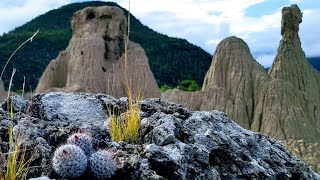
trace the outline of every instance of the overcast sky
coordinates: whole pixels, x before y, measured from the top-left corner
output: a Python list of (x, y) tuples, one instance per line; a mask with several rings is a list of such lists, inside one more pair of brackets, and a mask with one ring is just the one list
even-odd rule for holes
[[(300, 36), (303, 48), (308, 57), (320, 56), (320, 0), (131, 0), (131, 10), (133, 15), (139, 19), (142, 23), (159, 32), (169, 36), (187, 39), (188, 41), (201, 47), (209, 53), (213, 54), (217, 44), (223, 39), (229, 36), (237, 36), (244, 39), (248, 44), (254, 57), (264, 66), (267, 67), (271, 65), (276, 53), (280, 38), (281, 8), (294, 3), (298, 5), (303, 12), (303, 21), (300, 27)], [(11, 30), (52, 9), (55, 9), (67, 4), (74, 2), (79, 2), (79, 0), (0, 0), (0, 34)], [(124, 8), (128, 8), (128, 0), (114, 0)]]

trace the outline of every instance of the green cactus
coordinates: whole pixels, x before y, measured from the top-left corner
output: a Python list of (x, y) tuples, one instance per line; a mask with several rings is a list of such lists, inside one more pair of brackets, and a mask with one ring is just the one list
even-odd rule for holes
[(84, 152), (87, 156), (89, 156), (93, 153), (92, 140), (91, 136), (85, 133), (76, 133), (72, 135), (67, 139), (67, 143), (69, 144), (73, 144), (79, 146)]
[(113, 176), (115, 172), (116, 168), (116, 163), (114, 159), (112, 154), (108, 151), (104, 150), (100, 150), (92, 154), (89, 160), (89, 167), (92, 174), (96, 179), (102, 180), (107, 179)]
[(87, 158), (85, 154), (81, 148), (75, 145), (71, 144), (66, 144), (56, 149), (56, 150), (54, 154), (52, 162), (53, 168), (57, 174), (64, 178), (75, 178), (79, 177), (86, 171), (87, 165)]

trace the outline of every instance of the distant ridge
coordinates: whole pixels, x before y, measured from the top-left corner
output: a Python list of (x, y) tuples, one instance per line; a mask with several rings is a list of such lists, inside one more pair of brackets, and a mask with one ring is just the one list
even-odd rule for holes
[[(35, 38), (33, 42), (24, 47), (17, 53), (9, 64), (3, 78), (6, 88), (8, 85), (12, 68), (15, 67), (17, 72), (13, 81), (13, 90), (22, 89), (23, 80), (23, 76), (26, 76), (26, 87), (30, 87), (35, 88), (42, 73), (51, 60), (57, 57), (58, 53), (66, 48), (71, 37), (70, 23), (73, 13), (88, 6), (119, 6), (115, 3), (111, 2), (107, 2), (93, 1), (94, 2), (73, 3), (48, 12), (40, 16), (8, 33), (0, 37), (0, 69), (2, 69), (4, 64), (10, 55), (20, 43), (29, 38), (37, 29), (41, 29), (39, 33)], [(160, 34), (145, 26), (133, 16), (131, 18), (131, 31), (130, 38), (132, 41), (140, 44), (146, 52), (149, 61), (150, 67), (156, 79), (158, 85), (166, 84), (172, 86), (177, 86), (182, 80), (189, 79), (196, 80), (197, 84), (202, 84), (203, 79), (211, 61), (212, 56), (200, 48), (190, 43), (183, 39), (173, 38)], [(127, 11), (123, 9), (127, 16)]]
[[(320, 57), (308, 57), (310, 58), (307, 57), (308, 62), (319, 72), (320, 72)], [(270, 67), (264, 68), (266, 71), (267, 73), (269, 71)]]

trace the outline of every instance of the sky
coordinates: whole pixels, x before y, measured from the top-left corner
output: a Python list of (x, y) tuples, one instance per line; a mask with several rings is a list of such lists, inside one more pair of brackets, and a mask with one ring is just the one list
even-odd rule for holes
[[(199, 46), (209, 53), (213, 54), (218, 43), (225, 38), (231, 36), (236, 36), (245, 40), (249, 46), (254, 58), (261, 64), (266, 67), (270, 67), (275, 57), (281, 36), (280, 34), (281, 22), (281, 8), (293, 4), (297, 4), (303, 12), (303, 21), (300, 25), (300, 36), (303, 48), (307, 57), (313, 57), (320, 56), (320, 0), (131, 0), (131, 4), (130, 8), (133, 15), (137, 18), (144, 24), (156, 31), (169, 36), (186, 39), (191, 43)], [(0, 35), (6, 33), (15, 28), (50, 10), (55, 9), (73, 2), (84, 2), (77, 0), (0, 0)], [(129, 0), (113, 0), (124, 8), (128, 9)]]

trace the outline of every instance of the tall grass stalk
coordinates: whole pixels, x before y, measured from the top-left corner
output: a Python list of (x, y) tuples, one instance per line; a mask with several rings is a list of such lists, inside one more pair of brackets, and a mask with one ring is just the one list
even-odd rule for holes
[(128, 98), (128, 108), (126, 112), (124, 114), (124, 118), (120, 118), (115, 115), (114, 112), (109, 111), (110, 125), (110, 132), (112, 140), (115, 141), (138, 142), (139, 140), (139, 136), (140, 114), (140, 107), (139, 105), (134, 103), (134, 101), (138, 102), (142, 99), (139, 92), (135, 101), (133, 92), (131, 88), (131, 81), (129, 82), (127, 71), (128, 52), (128, 48), (130, 32), (130, 0), (129, 1), (128, 20), (127, 24), (128, 24), (127, 34), (125, 39), (124, 42), (125, 45), (124, 50), (124, 81)]
[(3, 69), (1, 74), (0, 79), (2, 79), (4, 72), (9, 62), (18, 50), (29, 41), (32, 42), (34, 37), (38, 34), (39, 30), (39, 28), (34, 34), (20, 45), (11, 55), (7, 61)]

